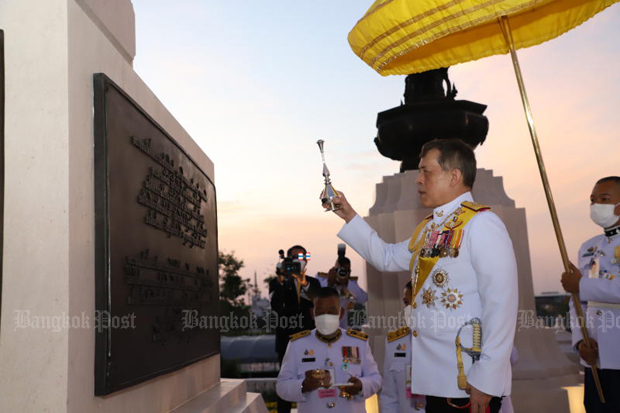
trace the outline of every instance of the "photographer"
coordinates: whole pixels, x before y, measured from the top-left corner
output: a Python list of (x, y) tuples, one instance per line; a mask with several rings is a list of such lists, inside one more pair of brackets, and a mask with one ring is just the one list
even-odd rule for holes
[(326, 274), (321, 272), (319, 279), (321, 287), (331, 287), (338, 291), (340, 298), (340, 307), (344, 309), (345, 315), (340, 321), (340, 328), (352, 328), (361, 327), (353, 324), (356, 317), (352, 317), (351, 311), (364, 311), (355, 304), (361, 305), (366, 303), (368, 299), (368, 295), (359, 285), (357, 281), (357, 277), (351, 277), (351, 264), (350, 259), (344, 256), (344, 252), (340, 253), (333, 268)]
[[(290, 336), (301, 331), (315, 329), (315, 324), (312, 316), (313, 306), (313, 299), (320, 286), (317, 279), (306, 275), (306, 269), (309, 256), (305, 248), (298, 244), (288, 249), (285, 259), (281, 250), (282, 262), (278, 264), (276, 272), (277, 278), (272, 280), (269, 285), (270, 303), (272, 311), (276, 313), (276, 350), (280, 364), (285, 354)], [(288, 413), (291, 408), (291, 403), (278, 398), (278, 413)]]

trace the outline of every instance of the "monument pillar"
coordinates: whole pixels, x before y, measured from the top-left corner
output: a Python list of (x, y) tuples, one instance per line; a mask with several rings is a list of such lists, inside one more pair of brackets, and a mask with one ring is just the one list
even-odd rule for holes
[[(516, 411), (540, 412), (555, 411), (568, 411), (568, 393), (561, 387), (575, 385), (579, 382), (579, 367), (563, 355), (555, 339), (553, 330), (537, 328), (533, 325), (525, 326), (521, 323), (517, 328), (515, 344), (519, 352), (519, 360), (513, 367), (513, 401)], [(478, 169), (472, 194), (476, 202), (490, 206), (492, 211), (498, 215), (506, 225), (514, 247), (518, 267), (519, 305), (519, 316), (535, 319), (536, 315), (525, 209), (516, 207), (515, 202), (505, 194), (502, 178), (493, 175), (492, 170)], [(409, 238), (418, 223), (431, 213), (433, 209), (422, 207), (416, 192), (417, 170), (408, 170), (403, 173), (385, 176), (382, 183), (377, 184), (375, 204), (370, 208), (367, 222), (387, 242), (400, 242)], [(411, 277), (410, 272), (382, 273), (366, 263), (369, 295), (368, 306), (368, 316), (394, 316), (402, 311), (402, 290)], [(389, 328), (376, 328), (369, 331), (374, 356), (381, 367), (383, 362), (385, 336)]]
[[(103, 73), (117, 85), (166, 136), (170, 137), (209, 181), (215, 182), (213, 163), (134, 71), (131, 64), (135, 55), (135, 28), (133, 7), (130, 0), (0, 0), (0, 33), (4, 33), (4, 95), (5, 99), (3, 148), (6, 156), (4, 210), (0, 335), (0, 412), (115, 412), (148, 413), (157, 411), (194, 412), (216, 408), (220, 411), (267, 412), (261, 396), (247, 392), (244, 381), (221, 381), (219, 354), (153, 373), (141, 382), (103, 396), (95, 396), (96, 298), (100, 284), (96, 282), (97, 230), (96, 195), (105, 189), (95, 185), (96, 176), (93, 74)], [(175, 281), (191, 274), (192, 268), (184, 267), (172, 275)], [(124, 363), (137, 371), (147, 363), (136, 358)], [(157, 162), (134, 149), (137, 162)], [(137, 193), (129, 191), (126, 196), (135, 203)], [(112, 273), (113, 279), (124, 280), (125, 274)], [(112, 367), (105, 373), (112, 377), (118, 372)], [(110, 301), (112, 310), (119, 307), (118, 302)], [(113, 346), (110, 355), (117, 355), (118, 348)], [(142, 348), (132, 348), (135, 355)]]

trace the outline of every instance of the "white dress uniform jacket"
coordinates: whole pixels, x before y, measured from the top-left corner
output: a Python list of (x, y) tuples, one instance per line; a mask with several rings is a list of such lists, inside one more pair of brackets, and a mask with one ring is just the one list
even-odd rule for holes
[[(348, 315), (347, 317), (348, 306), (350, 302), (356, 303), (363, 304), (368, 301), (368, 295), (358, 284), (357, 280), (349, 280), (346, 288), (352, 296), (352, 301), (344, 297), (340, 299), (340, 307), (345, 311), (345, 316), (340, 319), (340, 328), (347, 328)], [(318, 277), (321, 287), (328, 287), (328, 277)], [(339, 285), (334, 285), (332, 288), (336, 289), (341, 295), (343, 287)]]
[[(514, 338), (518, 303), (518, 284), (516, 263), (512, 243), (504, 225), (497, 215), (487, 210), (477, 213), (464, 227), (464, 233), (458, 257), (440, 257), (433, 271), (440, 268), (447, 272), (449, 280), (443, 288), (435, 285), (431, 271), (415, 300), (415, 307), (412, 312), (412, 392), (419, 394), (441, 397), (460, 398), (468, 397), (466, 392), (458, 388), (457, 377), (458, 373), (455, 346), (455, 340), (459, 326), (477, 316), (482, 322), (482, 351), (480, 360), (472, 364), (472, 358), (463, 352), (464, 369), (469, 383), (484, 393), (500, 397), (511, 393), (511, 375), (510, 356)], [(345, 224), (338, 235), (343, 240), (379, 271), (408, 271), (412, 254), (408, 248), (409, 240), (394, 244), (385, 243), (378, 235), (359, 215)], [(448, 203), (434, 209), (433, 216), (427, 227), (433, 222), (438, 226), (465, 201), (473, 201), (471, 193), (467, 192)], [(448, 287), (454, 293), (455, 288), (461, 296), (454, 307), (447, 308), (441, 300)], [(472, 328), (466, 328), (461, 335), (462, 346), (471, 347)], [(437, 297), (432, 303), (424, 303), (422, 292), (429, 288), (432, 297)]]
[[(589, 336), (598, 343), (599, 359), (597, 364), (600, 369), (620, 369), (620, 354), (619, 349), (620, 337), (620, 276), (620, 227), (606, 232), (611, 236), (598, 235), (585, 242), (581, 247), (578, 254), (578, 266), (582, 275), (579, 286), (580, 290), (579, 295), (584, 313)], [(574, 347), (583, 337), (576, 316), (572, 298), (570, 304), (571, 316), (572, 342)], [(588, 366), (582, 359), (581, 365)]]
[[(385, 345), (385, 350), (383, 374), (383, 384), (379, 397), (380, 409), (381, 413), (421, 413), (425, 412), (424, 404), (425, 404), (424, 396), (415, 395), (407, 392), (407, 378), (408, 368), (411, 364), (411, 335), (408, 327), (403, 328), (389, 333)], [(395, 333), (400, 337), (390, 341), (389, 335)]]
[[(314, 413), (326, 411), (333, 412), (365, 412), (365, 400), (377, 392), (381, 388), (382, 379), (373, 357), (365, 334), (341, 329), (342, 335), (338, 340), (329, 344), (317, 338), (316, 329), (309, 332), (303, 332), (292, 336), (287, 348), (278, 377), (276, 387), (277, 393), (282, 399), (293, 402), (297, 402), (298, 413)], [(306, 371), (315, 369), (331, 369), (335, 376), (333, 383), (346, 383), (351, 376), (358, 377), (362, 383), (362, 390), (350, 399), (340, 397), (337, 388), (335, 397), (321, 398), (319, 389), (303, 394), (301, 390)], [(343, 356), (343, 352), (356, 354), (359, 360), (351, 362), (346, 360)], [(303, 334), (307, 335), (296, 339)]]

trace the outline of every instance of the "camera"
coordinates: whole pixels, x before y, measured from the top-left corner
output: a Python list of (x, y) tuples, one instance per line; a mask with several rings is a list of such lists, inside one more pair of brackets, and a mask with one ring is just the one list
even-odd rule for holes
[(284, 250), (279, 250), (280, 259), (281, 261), (277, 264), (276, 271), (277, 274), (282, 275), (286, 278), (290, 278), (292, 274), (301, 274), (302, 268), (302, 264), (300, 260), (296, 258), (288, 257), (284, 257)]
[(338, 277), (342, 279), (347, 278), (350, 274), (350, 269), (346, 268), (345, 265), (350, 262), (345, 256), (346, 250), (346, 245), (341, 243), (342, 244), (338, 244), (338, 251), (337, 249), (339, 269), (338, 267), (337, 272)]
[(338, 277), (345, 278), (349, 276), (350, 270), (346, 268), (342, 267), (341, 267), (337, 269), (337, 273)]

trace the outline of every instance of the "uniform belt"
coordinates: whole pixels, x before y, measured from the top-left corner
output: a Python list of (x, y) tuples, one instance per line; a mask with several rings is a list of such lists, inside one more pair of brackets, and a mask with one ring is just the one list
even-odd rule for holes
[(620, 310), (620, 304), (609, 303), (590, 301), (588, 301), (588, 306), (605, 308), (616, 309)]

